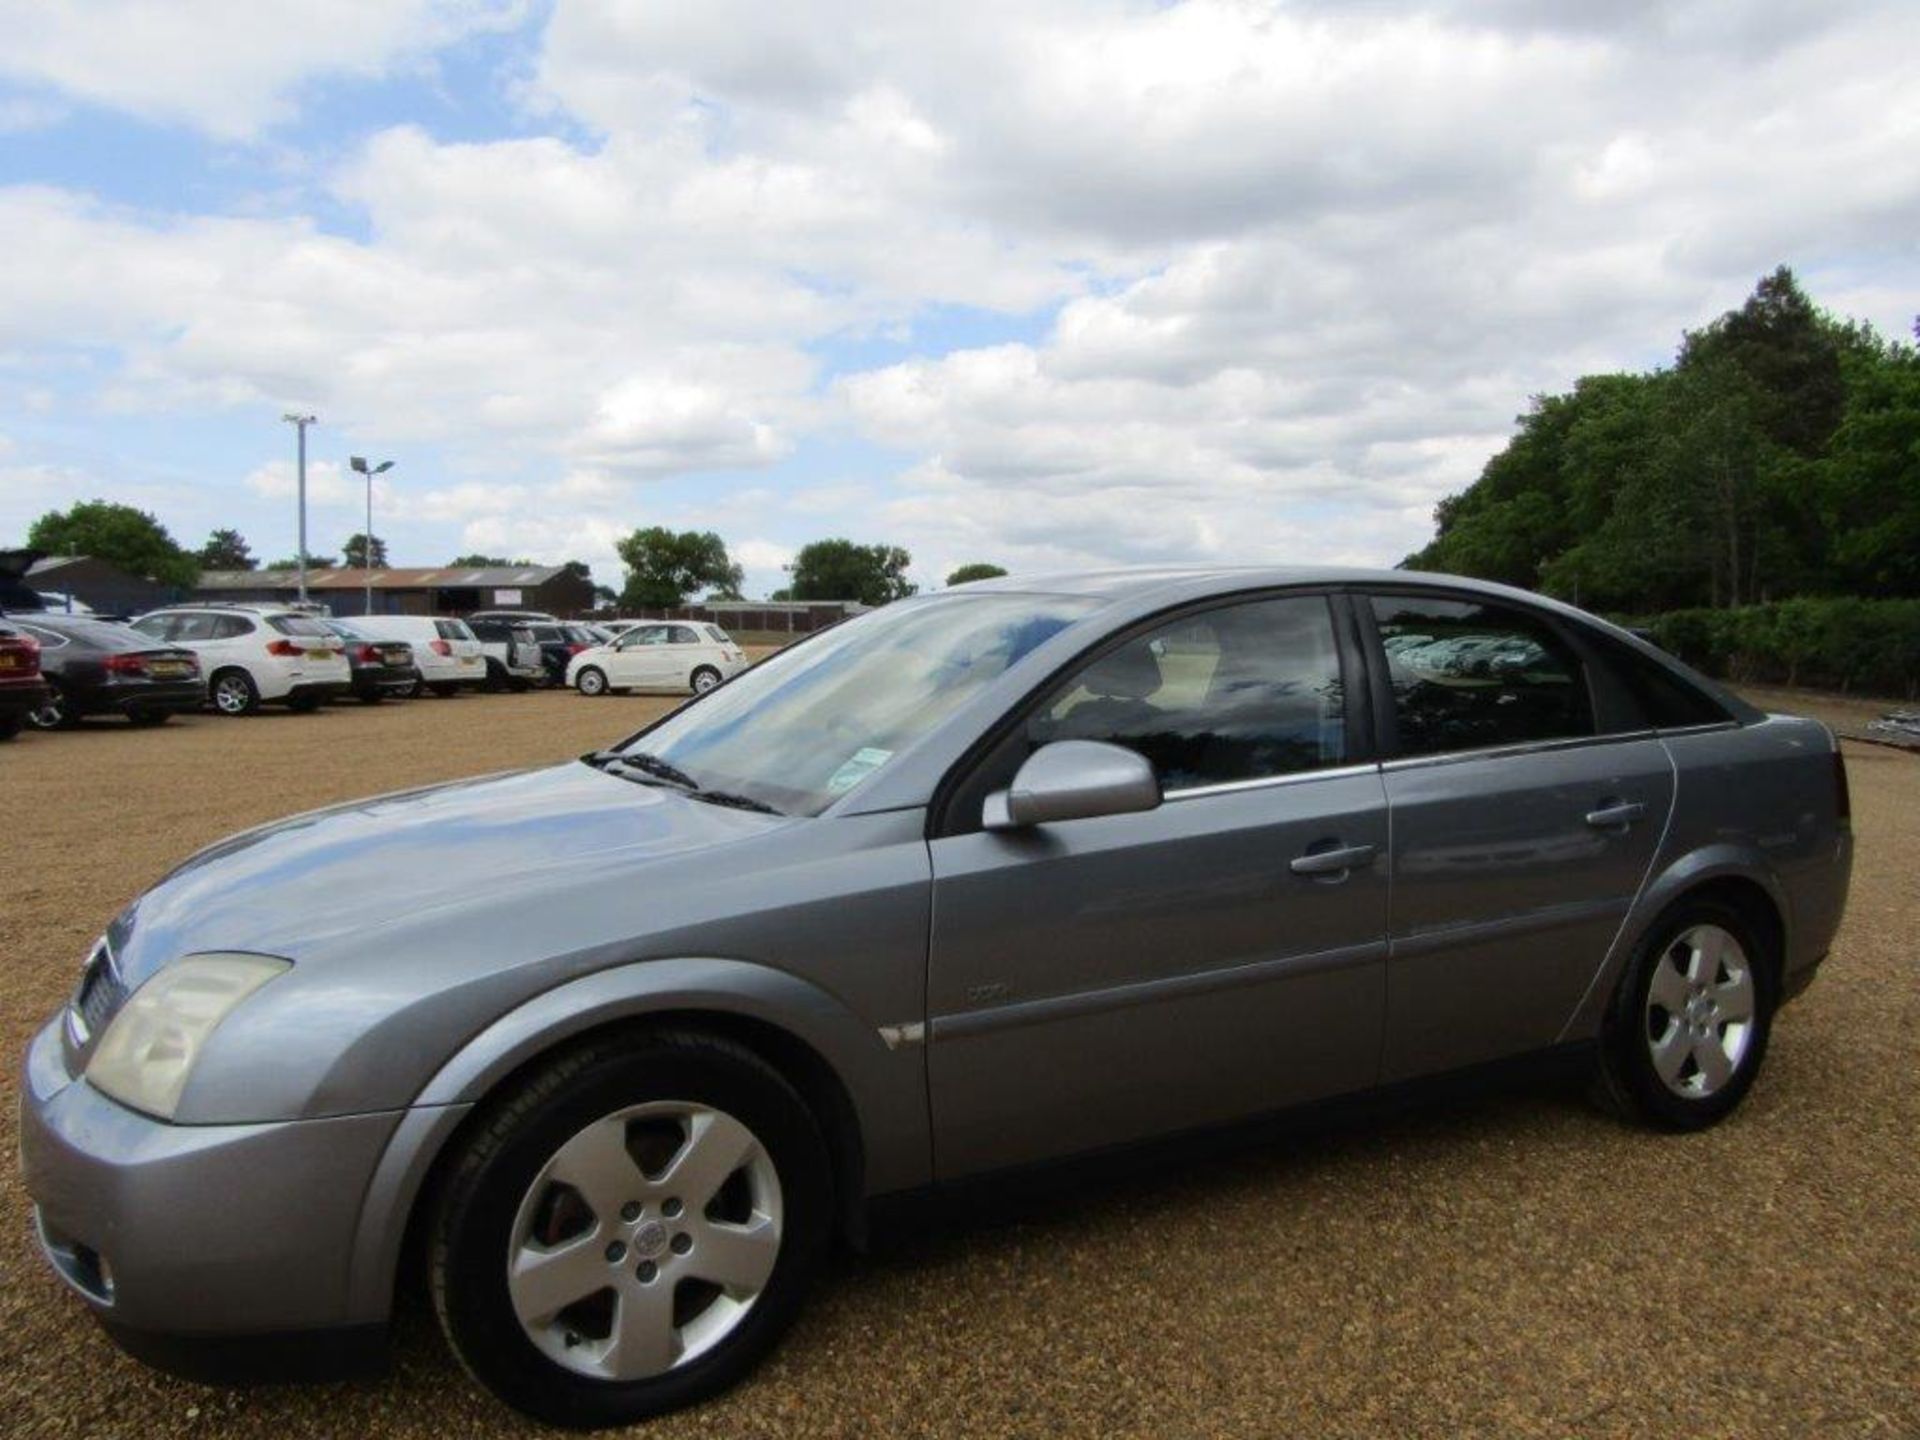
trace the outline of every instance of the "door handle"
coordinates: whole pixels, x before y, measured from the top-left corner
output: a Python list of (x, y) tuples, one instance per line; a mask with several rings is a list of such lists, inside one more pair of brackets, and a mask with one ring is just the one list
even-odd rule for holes
[(1635, 821), (1643, 818), (1646, 812), (1646, 805), (1638, 802), (1625, 802), (1607, 805), (1589, 812), (1584, 817), (1587, 825), (1601, 829), (1625, 828)]
[(1352, 869), (1370, 864), (1376, 856), (1376, 846), (1364, 844), (1310, 852), (1294, 858), (1289, 867), (1292, 873), (1305, 876), (1323, 876), (1344, 873)]

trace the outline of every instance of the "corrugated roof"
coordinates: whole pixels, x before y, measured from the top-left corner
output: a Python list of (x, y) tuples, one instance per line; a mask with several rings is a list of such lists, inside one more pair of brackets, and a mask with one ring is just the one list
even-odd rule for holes
[[(475, 568), (402, 568), (373, 570), (371, 580), (375, 590), (447, 588), (535, 588), (563, 573), (563, 566), (509, 566)], [(199, 590), (296, 590), (298, 573), (292, 569), (243, 571), (225, 570), (200, 572)], [(358, 568), (329, 567), (308, 569), (307, 588), (357, 590), (367, 587), (368, 573)]]

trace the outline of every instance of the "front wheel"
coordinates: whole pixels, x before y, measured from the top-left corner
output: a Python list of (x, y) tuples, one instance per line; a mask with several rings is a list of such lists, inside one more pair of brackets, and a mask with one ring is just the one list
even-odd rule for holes
[(1666, 1129), (1693, 1130), (1715, 1124), (1739, 1105), (1755, 1079), (1765, 1053), (1775, 1001), (1770, 940), (1741, 910), (1714, 900), (1681, 901), (1652, 925), (1617, 993), (1603, 1038), (1599, 1083), (1604, 1098), (1629, 1115)]
[(608, 692), (608, 683), (606, 675), (600, 669), (590, 666), (581, 670), (575, 678), (575, 687), (581, 695), (589, 697), (600, 697)]
[(53, 730), (67, 728), (75, 725), (77, 721), (63, 693), (57, 685), (48, 681), (48, 699), (42, 706), (30, 712), (27, 717), (28, 723), (38, 730)]
[(464, 1365), (498, 1398), (541, 1420), (574, 1428), (626, 1424), (707, 1398), (746, 1375), (792, 1321), (824, 1255), (831, 1210), (830, 1170), (818, 1126), (798, 1092), (758, 1055), (732, 1042), (700, 1033), (668, 1031), (588, 1045), (546, 1066), (484, 1118), (456, 1160), (436, 1215), (429, 1261), (434, 1301), (446, 1336)]
[(260, 699), (257, 689), (251, 679), (244, 671), (228, 670), (215, 675), (210, 686), (210, 697), (215, 708), (221, 715), (238, 716), (250, 714), (260, 706)]

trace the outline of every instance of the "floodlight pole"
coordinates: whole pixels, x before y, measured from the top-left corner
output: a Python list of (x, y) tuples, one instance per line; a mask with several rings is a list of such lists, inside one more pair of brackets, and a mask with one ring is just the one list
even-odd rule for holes
[(308, 599), (307, 580), (306, 475), (306, 431), (308, 426), (317, 422), (317, 416), (289, 412), (282, 415), (283, 422), (294, 424), (298, 432), (297, 451), (298, 539), (297, 564), (298, 600), (303, 603)]
[(351, 469), (366, 476), (366, 523), (363, 538), (363, 571), (365, 586), (364, 615), (373, 615), (372, 556), (371, 548), (373, 541), (373, 477), (392, 468), (394, 462), (390, 460), (381, 462), (376, 466), (370, 466), (365, 457), (354, 456), (350, 458)]

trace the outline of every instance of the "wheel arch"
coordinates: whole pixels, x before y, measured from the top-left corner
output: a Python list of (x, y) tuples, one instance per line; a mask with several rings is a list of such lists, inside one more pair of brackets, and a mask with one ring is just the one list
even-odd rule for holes
[[(700, 1030), (742, 1044), (773, 1066), (799, 1091), (821, 1125), (833, 1173), (837, 1230), (856, 1249), (865, 1245), (869, 1139), (858, 1098), (872, 1086), (871, 1064), (848, 1066), (841, 1048), (851, 1037), (830, 1024), (823, 1035), (818, 1011), (796, 1026), (752, 996), (691, 990), (620, 993), (629, 973), (664, 965), (718, 966), (776, 976), (775, 988), (815, 989), (794, 977), (741, 962), (640, 962), (563, 985), (525, 1003), (473, 1038), (443, 1066), (400, 1120), (362, 1200), (349, 1278), (349, 1307), (355, 1320), (385, 1320), (403, 1276), (421, 1255), (421, 1241), (449, 1162), (495, 1101), (534, 1069), (571, 1050), (615, 1034), (665, 1028)], [(884, 1055), (878, 1033), (841, 1012)]]
[(1646, 883), (1620, 928), (1611, 951), (1560, 1037), (1563, 1041), (1597, 1036), (1632, 958), (1653, 924), (1677, 903), (1700, 899), (1718, 899), (1745, 914), (1769, 942), (1768, 969), (1775, 996), (1781, 995), (1792, 914), (1788, 892), (1764, 857), (1744, 846), (1724, 844), (1704, 848), (1668, 865)]

